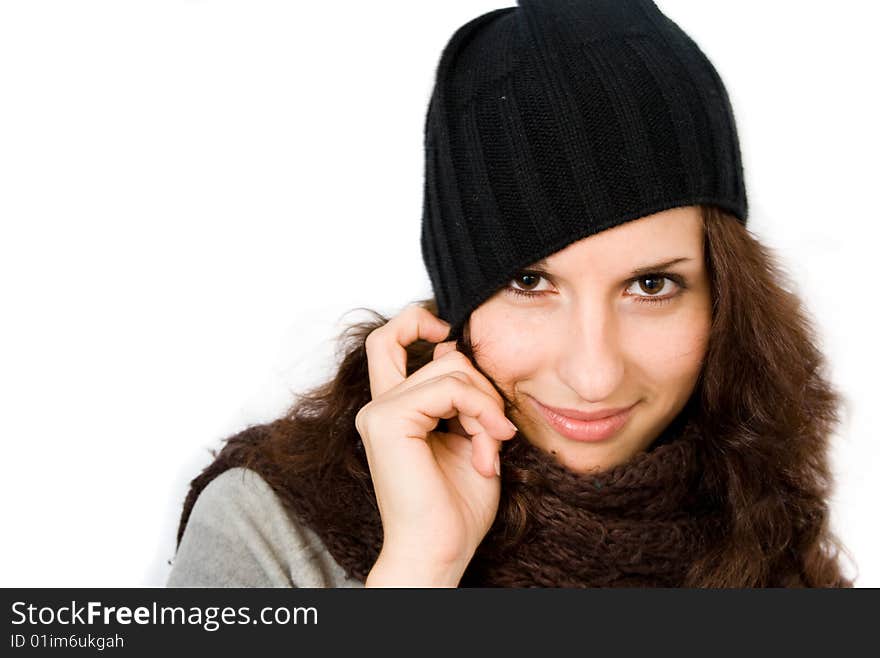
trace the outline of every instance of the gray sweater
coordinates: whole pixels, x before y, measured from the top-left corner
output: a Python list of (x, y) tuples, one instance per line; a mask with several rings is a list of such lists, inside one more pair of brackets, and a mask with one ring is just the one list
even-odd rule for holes
[(176, 554), (166, 585), (170, 587), (285, 587), (314, 588), (363, 587), (363, 583), (346, 577), (344, 572), (311, 529), (299, 523), (287, 513), (278, 497), (262, 477), (253, 470), (238, 467), (228, 469), (210, 481), (197, 498)]

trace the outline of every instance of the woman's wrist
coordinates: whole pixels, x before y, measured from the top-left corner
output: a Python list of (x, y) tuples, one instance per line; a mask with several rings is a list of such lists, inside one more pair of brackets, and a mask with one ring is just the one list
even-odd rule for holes
[(406, 555), (387, 551), (384, 547), (365, 581), (365, 587), (446, 587), (453, 588), (457, 587), (467, 566), (467, 562), (461, 563), (432, 560), (423, 558), (412, 558)]

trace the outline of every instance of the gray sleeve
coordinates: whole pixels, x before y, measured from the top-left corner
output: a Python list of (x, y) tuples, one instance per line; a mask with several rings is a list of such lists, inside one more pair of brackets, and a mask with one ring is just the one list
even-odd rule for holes
[(245, 468), (230, 468), (211, 480), (197, 498), (173, 562), (166, 587), (363, 587), (359, 581), (348, 579), (314, 532), (298, 523), (290, 516), (273, 490), (256, 472)]

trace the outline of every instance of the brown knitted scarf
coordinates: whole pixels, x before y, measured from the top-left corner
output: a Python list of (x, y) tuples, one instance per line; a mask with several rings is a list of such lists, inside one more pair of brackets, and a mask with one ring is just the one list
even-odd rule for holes
[[(502, 445), (502, 501), (496, 519), (464, 573), (460, 586), (501, 587), (681, 587), (693, 561), (725, 528), (723, 512), (706, 502), (714, 497), (699, 490), (701, 441), (693, 425), (678, 417), (650, 447), (620, 465), (599, 474), (581, 474), (567, 469), (552, 455), (532, 445), (520, 435)], [(228, 468), (241, 466), (255, 470), (267, 481), (293, 516), (313, 529), (348, 576), (364, 582), (382, 545), (382, 526), (371, 482), (357, 479), (340, 468), (297, 478), (284, 477), (263, 448), (270, 426), (260, 424), (231, 437), (210, 466), (192, 481), (179, 525), (178, 544), (197, 495), (211, 479)], [(513, 519), (525, 519), (518, 540), (512, 541)], [(369, 473), (365, 456), (359, 448), (364, 473)], [(526, 511), (524, 516), (511, 513), (517, 509)]]

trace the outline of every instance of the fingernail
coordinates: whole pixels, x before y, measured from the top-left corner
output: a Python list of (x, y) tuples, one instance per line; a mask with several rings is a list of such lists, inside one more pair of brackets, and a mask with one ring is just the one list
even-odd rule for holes
[(519, 431), (518, 430), (517, 426), (511, 421), (508, 418), (507, 421), (511, 429), (515, 432)]
[(496, 474), (500, 477), (501, 473), (500, 466), (500, 458), (498, 454), (496, 454), (494, 462), (494, 467)]

